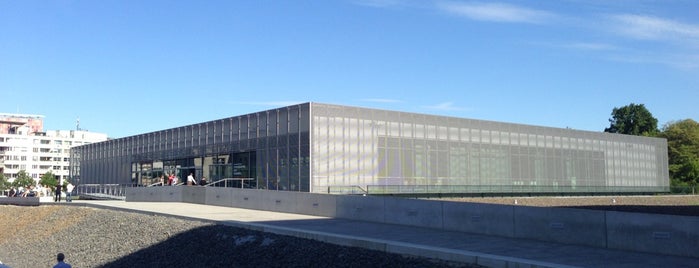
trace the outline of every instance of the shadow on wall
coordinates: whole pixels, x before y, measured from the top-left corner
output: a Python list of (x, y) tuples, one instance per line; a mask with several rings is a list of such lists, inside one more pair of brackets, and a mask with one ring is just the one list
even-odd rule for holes
[(659, 206), (637, 205), (600, 205), (598, 206), (573, 206), (561, 207), (565, 208), (586, 209), (597, 210), (640, 213), (655, 214), (675, 215), (682, 216), (699, 216), (699, 205), (695, 206)]

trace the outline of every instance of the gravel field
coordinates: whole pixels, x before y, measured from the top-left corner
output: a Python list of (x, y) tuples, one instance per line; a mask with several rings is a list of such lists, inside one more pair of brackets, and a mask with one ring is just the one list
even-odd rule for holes
[[(50, 205), (34, 207), (0, 206), (0, 261), (13, 268), (32, 267), (53, 267), (56, 253), (61, 252), (66, 254), (66, 261), (76, 267), (336, 267), (478, 267), (421, 258), (416, 258), (358, 248), (339, 246), (311, 240), (266, 233), (205, 222), (160, 216), (75, 206)], [(527, 206), (566, 207), (695, 216), (699, 216), (699, 196), (678, 196), (662, 195), (656, 196), (539, 197), (510, 197), (454, 198), (448, 200), (462, 202), (491, 203)]]
[(691, 216), (699, 216), (699, 195), (658, 195), (654, 196), (605, 196), (575, 197), (500, 197), (466, 198), (456, 198), (442, 199), (453, 201), (483, 203), (503, 204), (527, 206), (548, 207), (566, 207), (588, 209), (620, 211), (630, 212), (664, 214)]
[(306, 239), (277, 235), (199, 221), (110, 210), (73, 206), (50, 205), (34, 207), (0, 206), (0, 261), (13, 268), (52, 267), (55, 263), (55, 255), (59, 252), (65, 253), (67, 262), (76, 268), (83, 267), (479, 267), (471, 265), (444, 262), (422, 258), (416, 258), (353, 247), (339, 246)]

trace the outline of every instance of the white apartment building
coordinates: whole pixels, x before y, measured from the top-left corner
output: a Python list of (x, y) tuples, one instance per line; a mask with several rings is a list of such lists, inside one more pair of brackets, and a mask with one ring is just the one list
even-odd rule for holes
[(107, 134), (90, 132), (82, 130), (58, 130), (42, 131), (43, 124), (42, 116), (14, 114), (0, 114), (0, 172), (11, 182), (18, 177), (18, 173), (23, 170), (31, 177), (38, 182), (42, 175), (50, 171), (60, 180), (69, 179), (70, 151), (72, 147), (108, 140)]

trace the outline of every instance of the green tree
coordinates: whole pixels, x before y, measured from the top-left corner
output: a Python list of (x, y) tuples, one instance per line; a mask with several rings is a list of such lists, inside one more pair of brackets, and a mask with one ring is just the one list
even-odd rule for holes
[(659, 136), (667, 139), (668, 145), (668, 157), (670, 177), (673, 185), (683, 186), (684, 185), (696, 186), (699, 182), (699, 123), (691, 119), (672, 122), (665, 125)]
[(646, 108), (643, 104), (638, 104), (630, 103), (632, 104), (619, 108), (615, 107), (612, 112), (612, 118), (609, 119), (610, 127), (605, 128), (604, 132), (643, 136), (653, 136), (657, 135), (658, 131), (657, 127), (658, 121)]
[(55, 175), (50, 171), (47, 172), (41, 176), (40, 180), (40, 184), (43, 185), (50, 186), (48, 187), (54, 188), (59, 182)]
[(0, 191), (3, 191), (9, 188), (11, 185), (7, 179), (4, 175), (5, 174), (0, 173)]
[(30, 177), (26, 172), (25, 170), (20, 170), (17, 175), (17, 177), (12, 184), (13, 186), (18, 187), (25, 187), (29, 185), (34, 185), (36, 184), (35, 180)]

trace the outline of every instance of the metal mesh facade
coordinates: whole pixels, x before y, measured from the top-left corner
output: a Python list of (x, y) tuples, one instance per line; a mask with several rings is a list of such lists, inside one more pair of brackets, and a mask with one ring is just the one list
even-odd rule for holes
[(210, 183), (218, 179), (234, 177), (250, 177), (255, 180), (244, 186), (251, 188), (287, 190), (292, 191), (309, 191), (309, 121), (310, 103), (291, 106), (170, 129), (117, 139), (74, 148), (72, 157), (76, 157), (71, 170), (73, 178), (79, 178), (82, 184), (134, 184), (145, 185), (158, 182), (158, 175), (174, 173), (182, 179), (192, 172), (197, 178), (206, 177)]
[(206, 177), (211, 181), (231, 177), (248, 177), (252, 180), (243, 187), (262, 189), (330, 193), (455, 193), (518, 192), (522, 193), (545, 192), (664, 192), (669, 188), (667, 144), (664, 139), (522, 125), (314, 103), (297, 105), (91, 144), (72, 149), (71, 176), (80, 179), (80, 184), (134, 184), (147, 185), (156, 181), (159, 175), (176, 172), (181, 178), (192, 172), (197, 178)]
[(312, 185), (315, 192), (343, 192), (398, 193), (427, 192), (440, 193), (461, 192), (646, 192), (667, 191), (669, 184), (666, 139), (531, 126), (419, 114), (350, 107), (314, 103), (312, 107)]

